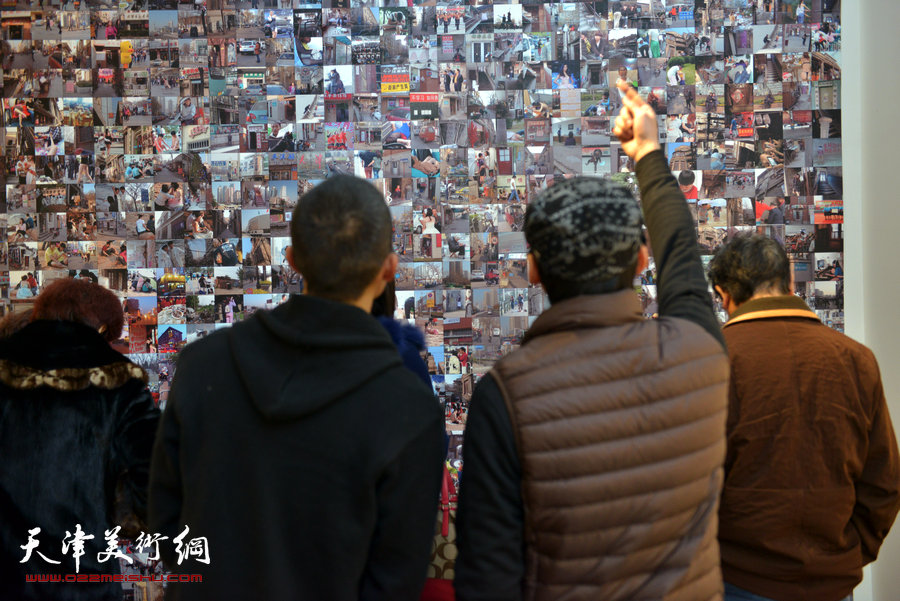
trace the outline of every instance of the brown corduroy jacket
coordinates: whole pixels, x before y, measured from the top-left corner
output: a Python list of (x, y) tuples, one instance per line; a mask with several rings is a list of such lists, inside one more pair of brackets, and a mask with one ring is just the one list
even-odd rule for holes
[(870, 349), (823, 325), (801, 299), (792, 295), (749, 300), (732, 315), (724, 330), (732, 362), (725, 483), (720, 509), (720, 541), (724, 581), (776, 601), (834, 601), (846, 597), (861, 580), (863, 566), (873, 560), (900, 507), (900, 459), (876, 361)]

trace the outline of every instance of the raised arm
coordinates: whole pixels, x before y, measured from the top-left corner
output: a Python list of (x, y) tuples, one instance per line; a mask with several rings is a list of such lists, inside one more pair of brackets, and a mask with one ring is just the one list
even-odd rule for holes
[(635, 162), (643, 210), (656, 264), (658, 280), (659, 312), (661, 316), (679, 317), (695, 322), (706, 330), (725, 347), (724, 338), (714, 312), (697, 246), (697, 234), (684, 196), (670, 171), (658, 140), (656, 114), (629, 83), (618, 82), (624, 105), (616, 120), (613, 132), (621, 142), (623, 149)]

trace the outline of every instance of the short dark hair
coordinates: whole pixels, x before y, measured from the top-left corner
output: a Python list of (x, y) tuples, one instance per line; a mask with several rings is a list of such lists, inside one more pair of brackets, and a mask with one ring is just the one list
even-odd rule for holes
[(32, 320), (57, 320), (81, 323), (95, 329), (106, 326), (103, 336), (110, 341), (117, 340), (121, 335), (124, 322), (122, 303), (113, 292), (97, 284), (83, 280), (66, 278), (58, 280), (45, 287), (42, 293), (35, 299)]
[(378, 189), (363, 179), (347, 175), (339, 175), (330, 178), (303, 195), (294, 211), (291, 224), (292, 253), (298, 269), (312, 294), (337, 301), (345, 301), (357, 299), (373, 279), (392, 250), (392, 221), (385, 199)]
[(385, 316), (393, 318), (394, 313), (396, 309), (396, 287), (394, 281), (388, 281), (382, 295), (374, 300), (371, 312), (372, 316)]
[(542, 285), (548, 296), (551, 303), (557, 303), (577, 296), (603, 294), (610, 293), (633, 288), (637, 270), (639, 256), (635, 256), (634, 261), (621, 273), (612, 279), (600, 282), (575, 282), (555, 277), (547, 270), (547, 276), (537, 260), (535, 260)]
[(771, 292), (785, 294), (791, 294), (791, 265), (784, 248), (775, 240), (759, 234), (743, 234), (735, 237), (719, 249), (709, 264), (708, 276), (713, 287), (718, 286), (732, 297), (733, 301), (739, 305), (747, 301), (759, 292)]
[(678, 183), (683, 186), (692, 185), (695, 181), (696, 178), (694, 172), (690, 170), (682, 170), (678, 176)]

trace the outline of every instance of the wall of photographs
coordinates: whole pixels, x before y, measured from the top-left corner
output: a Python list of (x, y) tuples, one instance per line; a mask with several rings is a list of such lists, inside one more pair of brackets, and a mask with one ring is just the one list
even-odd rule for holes
[[(178, 352), (185, 344), (284, 301), (302, 285), (285, 260), (290, 217), (299, 195), (333, 173), (355, 173), (382, 188), (395, 223), (395, 249), (402, 258), (397, 280), (398, 318), (412, 320), (427, 333), (427, 362), (438, 394), (446, 401), (448, 431), (461, 436), (474, 382), (502, 355), (514, 349), (547, 299), (527, 282), (523, 217), (527, 202), (558, 178), (581, 174), (615, 179), (634, 188), (633, 166), (610, 135), (610, 121), (622, 105), (615, 83), (620, 78), (635, 84), (658, 113), (665, 149), (697, 222), (699, 245), (705, 258), (737, 231), (757, 230), (782, 241), (790, 253), (797, 290), (830, 326), (843, 328), (840, 0), (620, 0), (562, 3), (408, 0), (191, 0), (2, 0), (0, 55), (2, 72), (2, 217), (6, 237), (0, 246), (3, 311), (25, 310), (48, 282), (64, 277), (88, 277), (121, 294), (129, 322), (122, 349), (153, 374), (151, 386), (164, 404)], [(655, 275), (651, 269), (636, 282), (647, 315), (656, 312)]]

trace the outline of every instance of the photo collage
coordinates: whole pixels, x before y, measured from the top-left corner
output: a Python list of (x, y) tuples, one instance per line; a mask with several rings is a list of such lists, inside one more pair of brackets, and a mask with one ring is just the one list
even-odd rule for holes
[[(843, 230), (841, 115), (841, 27), (840, 0), (610, 0), (567, 3), (407, 0), (0, 0), (0, 70), (3, 90), (0, 219), (6, 235), (0, 244), (2, 313), (26, 310), (49, 282), (68, 277), (91, 279), (121, 296), (128, 323), (119, 349), (152, 374), (150, 388), (164, 406), (178, 353), (186, 344), (282, 303), (302, 289), (302, 279), (286, 262), (291, 214), (302, 194), (333, 174), (356, 174), (382, 190), (394, 223), (394, 248), (399, 256), (396, 318), (414, 323), (426, 333), (425, 360), (445, 409), (451, 460), (458, 461), (472, 387), (499, 358), (518, 347), (530, 324), (549, 304), (541, 289), (528, 284), (524, 219), (526, 205), (556, 180), (580, 175), (611, 178), (637, 191), (634, 166), (610, 131), (622, 104), (616, 84), (621, 79), (634, 85), (657, 112), (664, 150), (693, 215), (704, 262), (733, 235), (754, 230), (781, 241), (789, 252), (797, 292), (831, 328), (843, 329)], [(656, 276), (652, 267), (634, 281), (648, 317), (657, 313)]]

